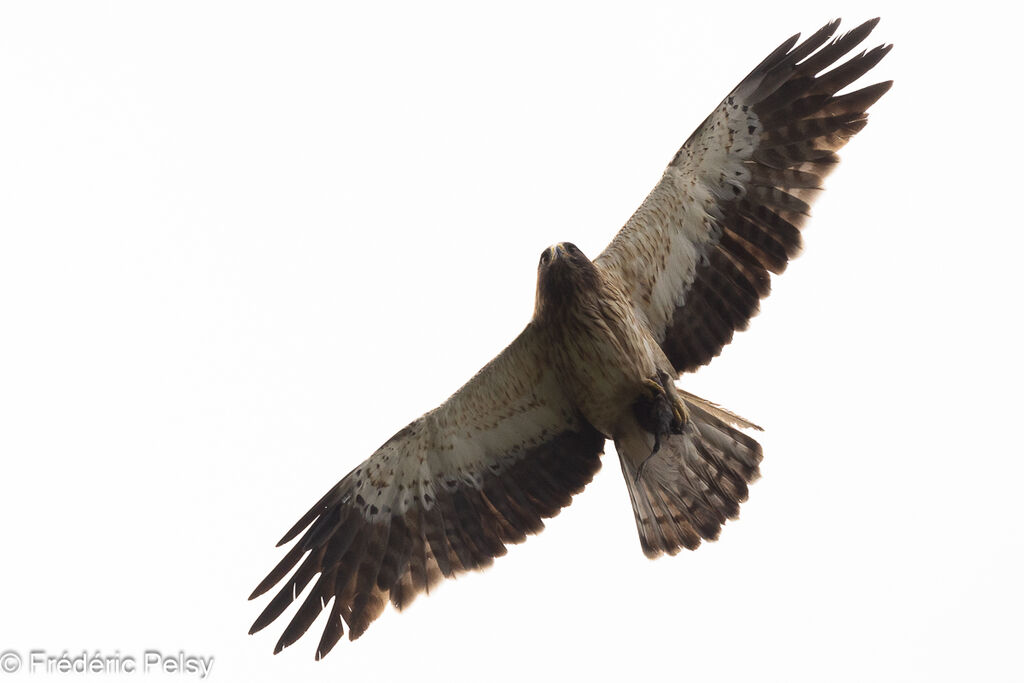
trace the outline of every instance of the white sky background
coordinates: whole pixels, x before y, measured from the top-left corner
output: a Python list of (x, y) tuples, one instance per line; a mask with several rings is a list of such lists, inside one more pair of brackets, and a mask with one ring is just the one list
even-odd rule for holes
[[(853, 681), (1020, 680), (1024, 567), (1019, 486), (1024, 469), (1018, 425), (1022, 226), (1014, 205), (1020, 189), (1019, 38), (1015, 21), (983, 2), (955, 14), (863, 2), (754, 4), (684, 2), (555, 8), (526, 3), (510, 14), (466, 4), (410, 3), (4, 3), (0, 16), (0, 446), (3, 462), (0, 649), (139, 654), (146, 648), (216, 657), (211, 680), (480, 680)], [(312, 661), (321, 626), (278, 657), (270, 655), (286, 619), (253, 638), (245, 634), (267, 599), (248, 604), (246, 595), (283, 554), (274, 542), (324, 491), (403, 425), (448, 396), (517, 334), (532, 313), (537, 255), (550, 243), (568, 239), (595, 256), (640, 203), (680, 144), (736, 82), (787, 36), (844, 15), (847, 29), (879, 13), (884, 18), (867, 45), (897, 44), (869, 81), (897, 79), (816, 203), (803, 254), (776, 283), (759, 316), (715, 362), (683, 385), (765, 426), (763, 478), (718, 543), (653, 563), (641, 555), (630, 505), (611, 443), (598, 478), (561, 516), (486, 572), (447, 583), (399, 616), (390, 609), (357, 643), (342, 642), (324, 662)]]

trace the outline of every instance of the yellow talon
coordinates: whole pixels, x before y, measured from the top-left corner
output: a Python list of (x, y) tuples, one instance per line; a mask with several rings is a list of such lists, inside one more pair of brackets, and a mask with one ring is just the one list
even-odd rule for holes
[(681, 399), (678, 399), (674, 407), (674, 415), (678, 423), (685, 426), (689, 419), (688, 411), (685, 405)]
[(661, 395), (665, 395), (665, 389), (660, 383), (653, 379), (649, 378), (644, 378), (644, 385), (649, 389), (650, 389), (653, 395), (652, 398)]
[(672, 411), (675, 423), (681, 427), (685, 426), (689, 419), (689, 413), (682, 399), (677, 396), (672, 396), (664, 384), (653, 378), (646, 378), (642, 381), (644, 386), (651, 394), (651, 398), (656, 400), (660, 395), (672, 402)]

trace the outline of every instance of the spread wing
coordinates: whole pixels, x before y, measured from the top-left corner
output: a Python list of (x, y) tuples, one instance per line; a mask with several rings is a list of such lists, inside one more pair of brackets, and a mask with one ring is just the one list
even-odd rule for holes
[(605, 437), (578, 416), (543, 363), (540, 344), (531, 324), (516, 340), (445, 403), (405, 427), (330, 490), (285, 534), (278, 546), (298, 538), (289, 552), (254, 591), (250, 599), (265, 593), (291, 572), (288, 580), (251, 627), (251, 634), (275, 621), (317, 575), (315, 583), (277, 643), (275, 653), (297, 640), (333, 599), (316, 658), (326, 656), (348, 627), (350, 640), (359, 637), (390, 601), (400, 609), (445, 577), (491, 565), (493, 558), (504, 555), (506, 543), (517, 543), (543, 528), (542, 519), (555, 516), (591, 479), (600, 466)]
[(825, 72), (864, 40), (877, 23), (877, 18), (828, 43), (840, 21), (833, 21), (798, 45), (799, 34), (784, 42), (743, 80), (689, 138), (670, 163), (661, 180), (596, 262), (622, 285), (678, 372), (692, 371), (711, 360), (731, 341), (734, 331), (744, 329), (770, 288), (770, 272), (780, 274), (802, 246), (800, 231), (823, 180), (839, 160), (835, 152), (866, 125), (868, 108), (889, 89), (892, 81), (875, 84), (844, 95), (835, 95), (874, 67), (892, 46), (880, 46), (860, 54)]

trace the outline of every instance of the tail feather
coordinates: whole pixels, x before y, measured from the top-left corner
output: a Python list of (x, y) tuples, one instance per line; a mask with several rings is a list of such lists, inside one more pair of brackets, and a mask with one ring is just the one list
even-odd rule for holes
[(692, 395), (683, 394), (691, 417), (683, 433), (662, 437), (660, 448), (652, 455), (655, 436), (638, 428), (616, 440), (616, 447), (633, 506), (642, 547), (648, 557), (678, 553), (682, 548), (695, 549), (703, 539), (716, 540), (725, 521), (738, 517), (740, 503), (747, 499), (749, 484), (758, 478), (762, 449), (756, 441), (732, 426), (757, 427), (745, 420)]

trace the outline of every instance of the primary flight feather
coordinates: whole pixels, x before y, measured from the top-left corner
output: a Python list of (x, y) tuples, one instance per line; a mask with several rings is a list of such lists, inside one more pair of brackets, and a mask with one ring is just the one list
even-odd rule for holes
[(839, 160), (835, 153), (867, 123), (866, 110), (890, 88), (891, 81), (836, 95), (876, 65), (892, 46), (878, 46), (833, 66), (863, 41), (878, 22), (876, 18), (833, 40), (839, 21), (832, 21), (801, 43), (798, 34), (784, 42), (735, 87), (676, 153), (658, 184), (610, 244), (593, 262), (571, 243), (559, 243), (541, 253), (534, 316), (521, 335), (448, 400), (403, 428), (330, 490), (282, 538), (279, 545), (294, 541), (292, 548), (249, 597), (254, 599), (291, 575), (252, 626), (254, 633), (277, 619), (312, 581), (313, 585), (277, 642), (276, 653), (302, 636), (328, 604), (331, 610), (315, 655), (323, 658), (348, 629), (350, 639), (358, 638), (391, 601), (399, 610), (445, 577), (486, 566), (559, 512), (596, 474), (607, 438), (613, 439), (630, 495), (643, 551), (651, 558), (716, 539), (725, 520), (735, 518), (762, 458), (760, 444), (739, 430), (756, 425), (676, 387), (674, 379), (709, 362), (747, 324), (770, 289), (770, 273), (781, 273), (801, 247), (800, 230), (824, 178)]

